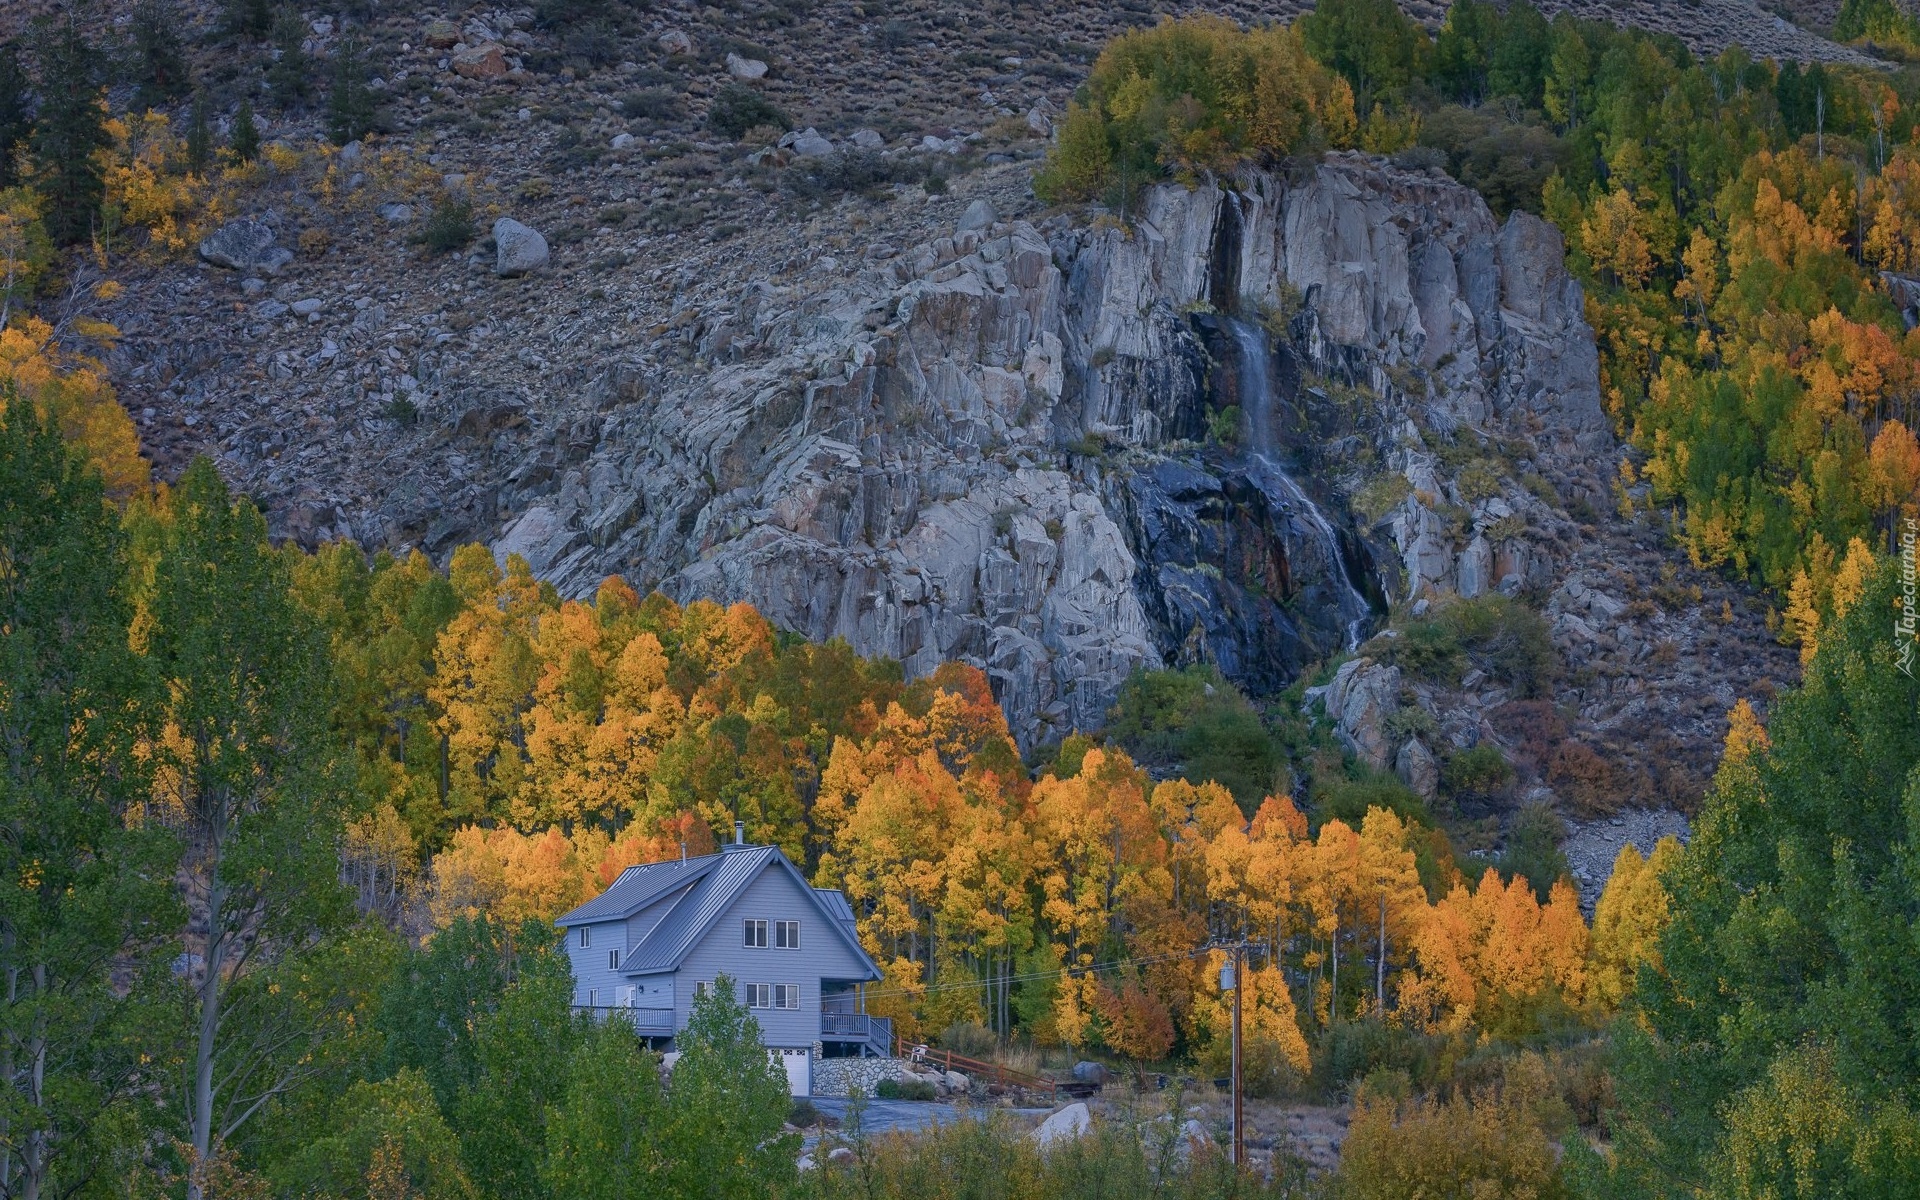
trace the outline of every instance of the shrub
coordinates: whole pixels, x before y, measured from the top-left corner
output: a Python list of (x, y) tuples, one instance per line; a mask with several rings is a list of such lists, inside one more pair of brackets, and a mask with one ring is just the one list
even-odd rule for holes
[(1516, 877), (1523, 877), (1529, 882), (1541, 903), (1547, 903), (1553, 883), (1568, 873), (1568, 863), (1558, 844), (1566, 835), (1565, 826), (1547, 805), (1528, 805), (1515, 815), (1508, 832), (1506, 847), (1497, 865), (1502, 875), (1510, 881)]
[(1407, 624), (1400, 637), (1382, 644), (1380, 654), (1417, 678), (1449, 685), (1456, 684), (1469, 663), (1513, 689), (1520, 698), (1541, 694), (1557, 673), (1558, 661), (1546, 620), (1523, 603), (1496, 593), (1470, 599), (1453, 601), (1425, 619)]
[(1240, 431), (1241, 409), (1236, 405), (1229, 405), (1209, 415), (1208, 424), (1209, 437), (1214, 441), (1229, 446), (1239, 445)]
[(821, 1116), (817, 1108), (805, 1097), (795, 1099), (790, 1107), (786, 1120), (787, 1124), (800, 1128), (807, 1128), (820, 1122)]
[(629, 93), (621, 102), (622, 113), (628, 118), (665, 121), (678, 119), (686, 115), (682, 97), (675, 92), (659, 88), (648, 88)]
[(784, 174), (783, 183), (795, 196), (810, 200), (829, 200), (850, 194), (879, 199), (891, 184), (916, 182), (924, 171), (916, 159), (888, 158), (875, 149), (845, 148), (832, 154), (796, 161)]
[(1351, 143), (1355, 130), (1353, 96), (1347, 84), (1309, 58), (1296, 31), (1272, 24), (1243, 32), (1231, 19), (1197, 15), (1120, 35), (1099, 55), (1080, 99), (1071, 103), (1046, 166), (1035, 179), (1036, 193), (1049, 203), (1104, 198), (1123, 207), (1134, 188), (1172, 171), (1190, 175), (1226, 171), (1247, 160)]
[(785, 112), (752, 88), (738, 84), (730, 84), (723, 88), (712, 102), (707, 118), (709, 126), (718, 133), (732, 140), (738, 140), (749, 130), (759, 126), (774, 126), (784, 131), (793, 129), (793, 121)]
[(875, 1092), (877, 1097), (883, 1099), (928, 1102), (937, 1099), (937, 1091), (932, 1083), (922, 1080), (882, 1080), (876, 1085)]
[(1140, 761), (1181, 764), (1183, 777), (1195, 782), (1213, 780), (1228, 788), (1248, 812), (1274, 787), (1286, 759), (1279, 744), (1247, 699), (1212, 666), (1197, 665), (1174, 671), (1138, 671), (1124, 684), (1109, 717), (1108, 733)]
[(1412, 486), (1404, 474), (1391, 472), (1376, 477), (1358, 490), (1352, 498), (1352, 506), (1370, 525), (1377, 523), (1403, 503), (1412, 491)]
[(977, 1022), (964, 1020), (951, 1023), (940, 1034), (939, 1041), (942, 1046), (958, 1054), (980, 1059), (997, 1048), (998, 1040), (993, 1032)]
[(1449, 757), (1442, 767), (1441, 782), (1447, 793), (1453, 797), (1481, 799), (1494, 797), (1502, 792), (1513, 780), (1515, 771), (1499, 747), (1491, 742), (1482, 742), (1474, 746), (1457, 752)]
[(1524, 1196), (1547, 1200), (1567, 1196), (1551, 1143), (1525, 1099), (1488, 1090), (1470, 1099), (1457, 1097), (1444, 1103), (1428, 1099), (1399, 1103), (1370, 1099), (1358, 1105), (1343, 1148), (1334, 1194), (1342, 1200), (1404, 1200), (1440, 1196)]
[(422, 243), (430, 254), (443, 254), (456, 252), (465, 247), (474, 237), (471, 203), (452, 197), (440, 199), (425, 223), (420, 236)]

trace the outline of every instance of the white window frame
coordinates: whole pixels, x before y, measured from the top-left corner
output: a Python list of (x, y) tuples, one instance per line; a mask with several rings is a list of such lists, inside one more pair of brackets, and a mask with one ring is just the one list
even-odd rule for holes
[(772, 985), (765, 983), (752, 983), (744, 985), (747, 995), (747, 1008), (764, 1010), (772, 1008)]
[(774, 985), (773, 998), (773, 1008), (785, 1010), (796, 1011), (800, 1008), (800, 988), (798, 984), (789, 983)]
[(775, 935), (774, 944), (776, 948), (788, 950), (800, 950), (800, 920), (780, 920), (775, 922)]
[(713, 981), (703, 980), (696, 980), (693, 985), (693, 998), (697, 1000), (703, 998), (711, 993), (713, 989)]
[(763, 919), (744, 919), (743, 924), (743, 944), (745, 948), (765, 949), (769, 946), (768, 935), (768, 922)]
[(578, 934), (577, 943), (579, 948), (583, 949), (587, 949), (591, 947), (591, 927), (586, 925), (582, 925), (578, 927)]
[(620, 965), (620, 950), (617, 948), (608, 949), (608, 966), (609, 970), (618, 970)]
[(588, 1002), (587, 1006), (591, 1009), (597, 1009), (599, 1005), (598, 1001), (599, 997), (599, 993), (598, 989), (589, 989), (587, 995)]

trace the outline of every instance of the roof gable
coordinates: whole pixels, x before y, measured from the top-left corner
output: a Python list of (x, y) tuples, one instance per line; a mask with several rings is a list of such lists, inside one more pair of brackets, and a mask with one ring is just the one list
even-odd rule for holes
[[(563, 926), (627, 918), (679, 886), (691, 883), (672, 903), (672, 907), (622, 960), (621, 973), (628, 976), (676, 971), (747, 888), (768, 869), (778, 870), (791, 879), (801, 897), (869, 971), (871, 980), (882, 978), (877, 966), (859, 942), (851, 908), (839, 891), (815, 889), (777, 846), (737, 846), (699, 860), (659, 865), (690, 868), (648, 879), (643, 868), (629, 868), (603, 896), (566, 914), (557, 923)], [(618, 889), (622, 895), (602, 905)]]

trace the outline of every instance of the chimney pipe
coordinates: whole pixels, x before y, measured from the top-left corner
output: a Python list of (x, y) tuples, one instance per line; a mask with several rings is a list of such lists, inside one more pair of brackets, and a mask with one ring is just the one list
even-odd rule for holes
[(679, 844), (680, 846), (680, 862), (687, 862), (687, 843), (685, 839), (681, 839)]
[(734, 828), (735, 836), (734, 841), (735, 845), (744, 845), (744, 821), (736, 820), (734, 824)]

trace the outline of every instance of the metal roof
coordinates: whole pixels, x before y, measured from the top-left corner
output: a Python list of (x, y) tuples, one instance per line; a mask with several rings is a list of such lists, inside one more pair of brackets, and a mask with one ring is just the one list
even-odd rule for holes
[(604, 921), (625, 920), (679, 889), (667, 913), (622, 957), (621, 974), (631, 976), (674, 971), (746, 888), (768, 868), (784, 870), (859, 959), (868, 965), (871, 981), (883, 976), (859, 941), (854, 913), (844, 895), (837, 890), (813, 888), (778, 847), (734, 844), (711, 856), (627, 868), (606, 892), (556, 920), (561, 927)]
[(627, 867), (605, 892), (557, 919), (556, 925), (562, 927), (606, 921), (627, 919), (674, 889), (703, 877), (722, 859), (720, 853), (684, 860), (678, 860)]

